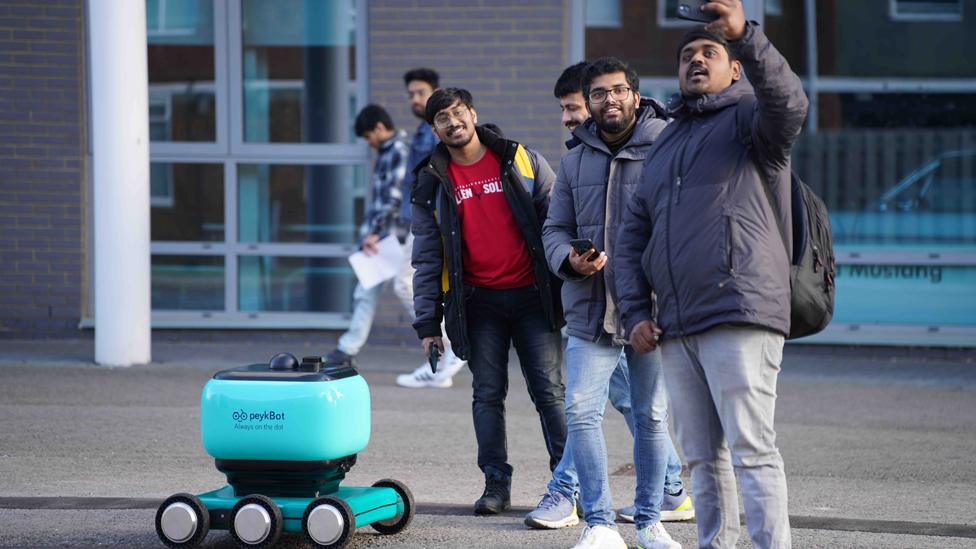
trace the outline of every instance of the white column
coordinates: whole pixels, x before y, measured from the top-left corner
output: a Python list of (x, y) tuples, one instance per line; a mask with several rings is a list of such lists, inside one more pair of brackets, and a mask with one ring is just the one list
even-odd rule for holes
[(94, 229), (95, 361), (101, 365), (122, 366), (145, 363), (151, 361), (150, 298), (149, 156), (147, 62), (145, 2), (140, 0), (88, 0), (88, 9), (92, 140), (93, 149)]

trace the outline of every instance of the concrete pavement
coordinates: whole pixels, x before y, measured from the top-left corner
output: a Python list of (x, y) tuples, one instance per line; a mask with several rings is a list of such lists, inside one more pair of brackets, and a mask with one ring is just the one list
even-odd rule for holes
[[(200, 445), (198, 399), (203, 385), (215, 370), (267, 360), (273, 353), (286, 350), (299, 356), (329, 351), (297, 341), (278, 344), (155, 342), (154, 363), (120, 370), (91, 365), (91, 342), (82, 341), (0, 341), (0, 547), (161, 547), (152, 528), (155, 503), (174, 492), (203, 492), (224, 483)], [(976, 357), (963, 351), (941, 358), (894, 350), (839, 350), (788, 346), (781, 379), (776, 423), (790, 486), (790, 509), (796, 547), (976, 547), (976, 425)], [(538, 501), (548, 476), (540, 427), (513, 358), (508, 414), (510, 460), (516, 470), (513, 485), (514, 512), (492, 519), (470, 516), (470, 504), (480, 495), (482, 478), (474, 463), (475, 447), (470, 417), (470, 373), (462, 372), (448, 390), (409, 390), (394, 386), (395, 375), (421, 363), (417, 349), (368, 348), (359, 359), (361, 372), (370, 383), (373, 403), (372, 439), (345, 482), (355, 486), (391, 476), (409, 484), (419, 505), (415, 524), (397, 536), (383, 537), (361, 528), (350, 547), (570, 547), (581, 529), (535, 532), (522, 526), (522, 514)], [(606, 426), (612, 485), (617, 505), (629, 504), (634, 485), (629, 435), (620, 415), (608, 409)], [(666, 528), (687, 547), (694, 547), (694, 525), (669, 523)], [(228, 534), (216, 531), (207, 538), (207, 547), (232, 547)], [(632, 526), (620, 526), (627, 542), (636, 543)], [(301, 539), (288, 535), (280, 546), (301, 546)]]

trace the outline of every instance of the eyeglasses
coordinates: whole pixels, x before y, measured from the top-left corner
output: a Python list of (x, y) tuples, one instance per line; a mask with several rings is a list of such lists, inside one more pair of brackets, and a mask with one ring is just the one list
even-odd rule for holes
[(451, 111), (438, 113), (434, 118), (434, 125), (439, 129), (445, 129), (451, 126), (453, 120), (463, 121), (467, 117), (469, 110), (465, 107), (461, 107), (459, 106)]
[(589, 100), (593, 103), (604, 103), (610, 94), (616, 100), (622, 100), (626, 98), (631, 91), (631, 88), (627, 86), (616, 86), (610, 90), (600, 89), (591, 90), (588, 96)]

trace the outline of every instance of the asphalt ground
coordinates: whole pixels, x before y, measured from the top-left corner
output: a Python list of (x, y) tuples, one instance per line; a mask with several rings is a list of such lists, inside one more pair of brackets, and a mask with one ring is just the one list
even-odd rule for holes
[[(328, 352), (299, 342), (277, 344), (156, 342), (151, 365), (109, 369), (91, 364), (91, 341), (0, 341), (0, 547), (162, 547), (152, 527), (155, 508), (164, 497), (177, 492), (203, 493), (225, 483), (199, 442), (199, 399), (202, 386), (216, 370), (266, 360), (279, 350), (300, 356)], [(777, 416), (778, 443), (786, 462), (795, 547), (976, 547), (976, 355), (958, 351), (946, 359), (898, 350), (787, 347), (780, 383)], [(411, 526), (395, 536), (381, 536), (361, 527), (349, 547), (565, 548), (574, 545), (581, 528), (537, 532), (522, 525), (522, 516), (539, 500), (549, 476), (538, 421), (513, 357), (507, 411), (510, 461), (515, 468), (512, 512), (490, 518), (472, 516), (470, 509), (483, 488), (470, 419), (470, 373), (462, 371), (451, 389), (412, 390), (395, 387), (394, 376), (422, 362), (417, 349), (369, 348), (359, 358), (360, 371), (370, 384), (373, 406), (371, 439), (344, 484), (368, 485), (381, 478), (397, 478), (412, 488), (419, 512)], [(628, 505), (634, 489), (630, 436), (620, 415), (608, 408), (605, 425), (615, 505)], [(667, 530), (686, 547), (695, 547), (694, 523), (667, 523)], [(210, 532), (205, 547), (234, 547), (227, 532)], [(304, 547), (302, 538), (285, 534), (278, 547)], [(619, 526), (632, 547), (636, 540), (632, 525)], [(745, 538), (738, 547), (751, 547)]]

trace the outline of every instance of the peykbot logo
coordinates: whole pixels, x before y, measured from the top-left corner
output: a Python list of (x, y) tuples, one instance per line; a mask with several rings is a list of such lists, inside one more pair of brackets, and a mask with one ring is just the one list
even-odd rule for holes
[(274, 410), (269, 410), (254, 412), (249, 412), (243, 409), (232, 412), (232, 419), (237, 423), (250, 422), (278, 421), (282, 421), (286, 418), (284, 412), (278, 412)]

